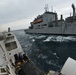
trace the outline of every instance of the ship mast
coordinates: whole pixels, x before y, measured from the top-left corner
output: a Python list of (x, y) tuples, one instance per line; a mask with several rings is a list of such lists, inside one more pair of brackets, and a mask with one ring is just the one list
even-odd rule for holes
[(53, 12), (53, 6), (51, 6), (51, 12)]
[(48, 10), (48, 4), (47, 5), (46, 3), (44, 8), (46, 13)]

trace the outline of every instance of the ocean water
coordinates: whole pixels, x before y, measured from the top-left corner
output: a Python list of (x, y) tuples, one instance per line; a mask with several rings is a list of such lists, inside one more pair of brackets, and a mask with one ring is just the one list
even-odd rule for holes
[(33, 34), (29, 35), (27, 34), (22, 30), (16, 30), (18, 31), (13, 31), (17, 37), (23, 49), (28, 56), (34, 63), (34, 64), (40, 68), (40, 69), (46, 73), (50, 70), (60, 71), (65, 62), (68, 57), (70, 57), (76, 60), (76, 36), (65, 36), (49, 35), (39, 35), (39, 34), (37, 35)]

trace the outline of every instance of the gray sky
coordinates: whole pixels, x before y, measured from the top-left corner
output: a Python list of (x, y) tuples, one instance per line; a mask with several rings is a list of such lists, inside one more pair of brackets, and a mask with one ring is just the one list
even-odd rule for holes
[(45, 4), (48, 4), (49, 10), (50, 12), (51, 10), (51, 5), (53, 7), (53, 11), (56, 11), (57, 12), (59, 16), (58, 17), (62, 14), (65, 16), (63, 16), (64, 18), (70, 15), (70, 11), (72, 14), (72, 11), (71, 4), (74, 3), (76, 7), (76, 0), (0, 0), (0, 27), (1, 29), (0, 30), (7, 30), (8, 26), (9, 27), (13, 30), (20, 29), (25, 29), (29, 27), (27, 26), (29, 26), (31, 21), (38, 15), (43, 13), (44, 12), (44, 8)]

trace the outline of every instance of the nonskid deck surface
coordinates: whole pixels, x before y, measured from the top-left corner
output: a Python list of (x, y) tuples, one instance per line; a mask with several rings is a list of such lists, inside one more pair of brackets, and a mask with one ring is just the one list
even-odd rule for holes
[(34, 65), (33, 62), (29, 61), (27, 61), (27, 62), (21, 65), (21, 69), (18, 71), (18, 75), (45, 75), (41, 70), (37, 68), (38, 67)]
[(20, 54), (16, 54), (14, 55), (15, 59), (15, 66), (12, 62), (12, 66), (16, 67), (15, 68), (15, 73), (18, 75), (45, 75), (45, 73), (43, 72), (36, 66), (35, 65), (27, 56), (28, 55), (24, 54), (18, 53)]

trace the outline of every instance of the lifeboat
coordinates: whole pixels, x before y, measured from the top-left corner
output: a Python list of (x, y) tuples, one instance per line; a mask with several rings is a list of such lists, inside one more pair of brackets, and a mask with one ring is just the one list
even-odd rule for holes
[(37, 20), (33, 22), (34, 24), (41, 23), (43, 21), (41, 20)]

